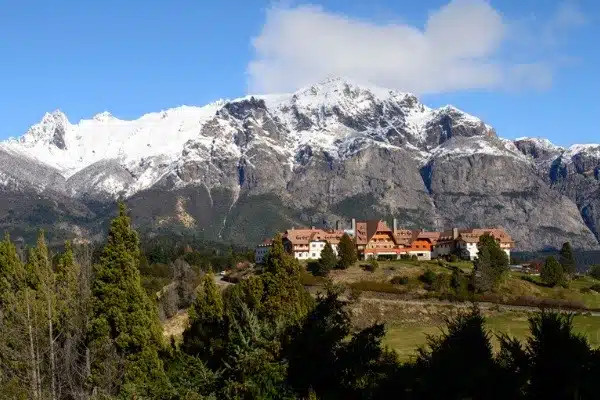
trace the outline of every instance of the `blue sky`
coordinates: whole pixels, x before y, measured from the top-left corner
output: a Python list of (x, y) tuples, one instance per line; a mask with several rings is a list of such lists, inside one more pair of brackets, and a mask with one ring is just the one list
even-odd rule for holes
[(91, 1), (0, 0), (0, 138), (20, 136), (47, 111), (62, 109), (73, 123), (106, 110), (121, 118), (136, 118), (142, 114), (184, 104), (202, 105), (218, 99), (236, 97), (252, 92), (288, 91), (328, 75), (342, 75), (400, 90), (416, 92), (428, 106), (452, 104), (486, 120), (502, 137), (544, 136), (561, 145), (600, 141), (596, 118), (600, 113), (598, 68), (600, 57), (595, 37), (600, 37), (600, 6), (593, 1), (517, 0), (490, 1), (481, 0), (427, 1), (371, 0), (273, 3), (269, 1), (249, 0), (236, 2), (166, 1)]

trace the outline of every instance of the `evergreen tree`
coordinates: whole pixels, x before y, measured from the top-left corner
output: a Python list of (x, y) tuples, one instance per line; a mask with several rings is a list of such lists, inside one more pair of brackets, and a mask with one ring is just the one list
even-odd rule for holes
[(428, 337), (428, 348), (419, 348), (416, 366), (419, 373), (415, 384), (416, 398), (445, 399), (501, 399), (499, 388), (496, 382), (498, 370), (493, 358), (489, 334), (485, 328), (485, 320), (477, 308), (473, 308), (469, 314), (461, 314), (446, 320), (447, 330), (437, 337), (433, 336)]
[(333, 250), (332, 245), (328, 242), (326, 242), (321, 252), (319, 261), (320, 269), (322, 276), (326, 276), (337, 264), (337, 257)]
[(544, 265), (541, 271), (540, 276), (543, 282), (547, 285), (551, 287), (561, 284), (564, 280), (564, 275), (563, 270), (561, 264), (552, 256), (547, 257)]
[(26, 317), (29, 304), (26, 297), (25, 272), (15, 247), (7, 234), (4, 240), (0, 241), (0, 397), (6, 398), (39, 399), (37, 388), (36, 367), (36, 359), (30, 351), (28, 330), (30, 321)]
[(497, 241), (490, 234), (485, 234), (480, 237), (478, 244), (478, 253), (477, 258), (474, 263), (475, 279), (475, 285), (477, 290), (486, 292), (497, 286), (503, 276), (508, 270), (509, 261), (506, 253), (501, 248)]
[(338, 267), (341, 269), (346, 269), (352, 265), (357, 261), (357, 254), (356, 247), (354, 242), (347, 233), (344, 233), (339, 242), (338, 247), (338, 252), (339, 258)]
[(281, 236), (277, 235), (273, 241), (272, 246), (265, 263), (264, 272), (261, 276), (262, 284), (261, 318), (267, 318), (273, 321), (279, 318), (289, 321), (297, 321), (304, 317), (312, 306), (314, 302), (310, 295), (304, 288), (301, 282), (300, 275), (301, 267), (296, 259), (285, 251), (283, 245)]
[(99, 263), (94, 266), (94, 277), (92, 283), (92, 307), (88, 335), (89, 345), (92, 350), (91, 383), (99, 393), (110, 394), (121, 393), (125, 395), (157, 398), (164, 394), (168, 384), (158, 352), (163, 348), (162, 331), (155, 306), (141, 286), (138, 267), (139, 261), (139, 241), (137, 233), (132, 229), (130, 219), (126, 214), (125, 204), (119, 203), (119, 215), (111, 223), (107, 241), (101, 254)]
[(183, 351), (189, 354), (197, 357), (206, 362), (209, 367), (214, 368), (220, 364), (223, 356), (224, 339), (227, 333), (224, 321), (224, 309), (222, 296), (215, 282), (214, 275), (210, 273), (204, 276), (201, 284), (198, 289), (196, 298), (188, 310), (189, 320), (188, 326), (183, 334)]
[(529, 319), (531, 335), (528, 339), (526, 351), (530, 361), (528, 378), (529, 384), (527, 391), (528, 398), (537, 399), (587, 399), (597, 398), (598, 394), (597, 375), (597, 360), (584, 336), (573, 333), (573, 315), (543, 311), (533, 316)]
[(562, 247), (559, 254), (559, 262), (561, 265), (565, 274), (573, 275), (576, 271), (576, 263), (574, 255), (572, 249), (570, 242), (565, 242)]

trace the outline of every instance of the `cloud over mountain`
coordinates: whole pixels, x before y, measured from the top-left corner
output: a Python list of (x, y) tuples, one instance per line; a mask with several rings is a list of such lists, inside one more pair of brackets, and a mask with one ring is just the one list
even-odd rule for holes
[[(423, 94), (475, 89), (510, 89), (527, 87), (540, 88), (548, 87), (552, 82), (553, 62), (538, 52), (523, 51), (523, 46), (536, 49), (543, 41), (547, 46), (551, 38), (585, 22), (583, 14), (571, 3), (563, 3), (546, 19), (519, 25), (506, 17), (484, 0), (455, 0), (430, 13), (423, 27), (400, 23), (379, 24), (340, 14), (331, 13), (317, 5), (302, 5), (291, 7), (275, 7), (268, 10), (262, 32), (252, 42), (256, 57), (248, 64), (249, 92), (273, 92), (290, 91), (332, 75), (345, 76), (361, 81), (370, 81), (382, 86)], [(520, 55), (512, 49), (521, 44)]]

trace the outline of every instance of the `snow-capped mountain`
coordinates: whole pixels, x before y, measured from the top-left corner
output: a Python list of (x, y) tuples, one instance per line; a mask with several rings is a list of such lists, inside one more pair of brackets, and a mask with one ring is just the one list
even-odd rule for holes
[[(49, 192), (79, 201), (107, 203), (120, 196), (134, 204), (165, 195), (168, 210), (158, 210), (155, 214), (178, 214), (156, 219), (148, 213), (145, 222), (156, 225), (195, 220), (190, 226), (198, 226), (197, 217), (183, 218), (180, 213), (201, 209), (214, 216), (212, 236), (237, 238), (241, 210), (250, 202), (269, 196), (289, 208), (287, 214), (276, 217), (278, 230), (282, 222), (329, 222), (371, 212), (372, 216), (395, 215), (408, 225), (434, 228), (453, 225), (505, 225), (525, 248), (554, 244), (568, 236), (581, 247), (596, 247), (600, 210), (592, 212), (593, 225), (588, 222), (579, 203), (563, 189), (555, 190), (557, 165), (572, 165), (575, 173), (598, 182), (590, 168), (600, 166), (600, 145), (576, 145), (566, 150), (543, 139), (524, 138), (514, 141), (499, 138), (493, 128), (477, 118), (451, 106), (433, 109), (421, 104), (414, 95), (333, 78), (289, 94), (252, 96), (231, 100), (221, 100), (202, 107), (184, 106), (145, 115), (135, 120), (123, 121), (106, 112), (75, 123), (60, 111), (47, 114), (21, 137), (0, 143), (0, 189), (41, 194)], [(252, 241), (271, 234), (273, 228), (263, 223), (254, 236), (238, 237), (243, 241)], [(530, 238), (529, 226), (538, 224), (539, 237)], [(551, 239), (549, 232), (558, 225), (563, 233)], [(559, 197), (549, 209), (545, 197)], [(202, 201), (193, 198), (200, 190)], [(219, 200), (217, 193), (228, 193)]]

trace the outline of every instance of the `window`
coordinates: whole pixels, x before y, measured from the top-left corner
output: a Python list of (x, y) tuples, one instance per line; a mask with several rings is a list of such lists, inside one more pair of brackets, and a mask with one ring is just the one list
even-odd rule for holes
[(316, 257), (316, 253), (312, 253), (312, 258), (315, 258)]

